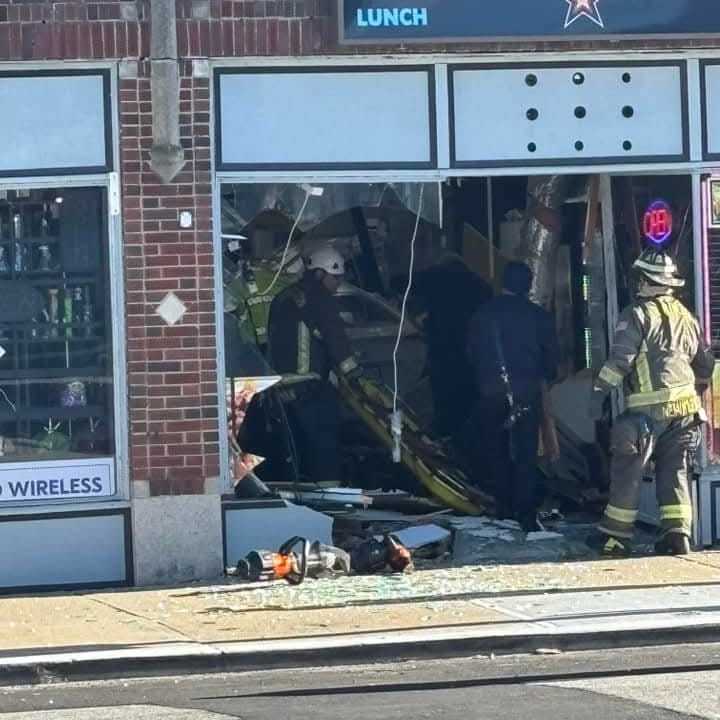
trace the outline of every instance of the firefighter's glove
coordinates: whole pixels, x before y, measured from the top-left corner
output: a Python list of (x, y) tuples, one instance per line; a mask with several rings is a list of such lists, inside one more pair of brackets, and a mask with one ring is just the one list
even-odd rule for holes
[(598, 421), (602, 420), (605, 414), (605, 408), (606, 394), (598, 390), (594, 390), (591, 395), (589, 411), (591, 420)]
[(340, 366), (340, 370), (346, 379), (352, 381), (359, 380), (363, 375), (363, 371), (362, 367), (352, 355), (344, 361)]
[(363, 377), (364, 373), (362, 366), (358, 365), (348, 372), (346, 376), (349, 380), (354, 381), (360, 380)]

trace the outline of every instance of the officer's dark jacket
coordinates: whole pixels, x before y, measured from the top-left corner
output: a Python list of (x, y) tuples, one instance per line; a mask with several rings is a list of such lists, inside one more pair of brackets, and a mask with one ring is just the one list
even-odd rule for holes
[(499, 395), (506, 391), (500, 375), (500, 363), (494, 331), (497, 327), (513, 392), (518, 397), (529, 397), (539, 394), (543, 381), (552, 382), (556, 377), (559, 358), (558, 345), (553, 320), (550, 314), (539, 306), (524, 297), (503, 294), (483, 305), (471, 319), (468, 336), (468, 356), (474, 372), (477, 389), (483, 395)]
[(480, 306), (492, 298), (492, 288), (477, 275), (471, 271), (461, 262), (446, 263), (418, 273), (413, 282), (413, 292), (422, 298), (428, 317), (425, 326), (433, 362), (442, 364), (447, 370), (454, 366), (458, 359), (451, 356), (456, 352), (463, 351), (471, 318)]
[(276, 372), (284, 375), (316, 373), (325, 381), (333, 368), (344, 375), (357, 367), (340, 313), (338, 301), (312, 273), (307, 273), (300, 281), (287, 288), (274, 299), (270, 308), (269, 327), (269, 347), (271, 362)]

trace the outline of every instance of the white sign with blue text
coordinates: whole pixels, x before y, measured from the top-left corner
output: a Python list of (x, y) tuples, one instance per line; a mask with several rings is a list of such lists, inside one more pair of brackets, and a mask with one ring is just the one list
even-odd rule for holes
[(91, 499), (99, 499), (117, 494), (113, 458), (84, 459), (30, 463), (0, 463), (0, 503), (21, 503), (31, 501), (45, 501)]

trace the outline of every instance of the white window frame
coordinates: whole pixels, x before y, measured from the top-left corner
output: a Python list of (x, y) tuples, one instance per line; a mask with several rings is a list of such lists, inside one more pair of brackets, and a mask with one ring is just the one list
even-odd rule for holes
[(83, 499), (29, 500), (0, 504), (0, 516), (58, 511), (106, 509), (110, 506), (127, 505), (130, 499), (127, 362), (124, 283), (122, 209), (118, 190), (120, 155), (118, 117), (118, 63), (74, 63), (70, 66), (64, 63), (0, 63), (0, 70), (18, 71), (31, 75), (33, 71), (81, 69), (110, 71), (111, 103), (112, 172), (100, 174), (51, 175), (26, 177), (22, 176), (0, 178), (0, 190), (51, 189), (90, 187), (106, 191), (108, 240), (110, 314), (113, 319), (111, 331), (113, 364), (112, 370), (113, 384), (114, 460), (116, 484), (116, 494), (105, 498)]
[[(211, 170), (213, 174), (213, 216), (215, 259), (215, 284), (216, 304), (220, 456), (221, 477), (229, 479), (230, 474), (225, 414), (224, 349), (222, 341), (224, 325), (222, 306), (222, 261), (220, 192), (223, 184), (312, 183), (415, 182), (442, 182), (450, 178), (533, 176), (552, 174), (578, 175), (605, 174), (613, 176), (670, 174), (691, 176), (694, 228), (693, 242), (696, 306), (699, 316), (704, 318), (705, 278), (700, 177), (717, 169), (717, 163), (703, 161), (702, 134), (703, 130), (700, 67), (701, 60), (720, 59), (720, 50), (617, 51), (473, 54), (437, 54), (332, 56), (301, 58), (240, 58), (211, 61), (209, 67), (211, 83), (216, 69), (239, 67), (321, 67), (330, 70), (335, 66), (364, 66), (435, 65), (437, 156), (439, 169), (407, 171), (304, 171), (275, 173), (265, 172), (215, 172), (215, 132), (211, 132)], [(685, 162), (528, 166), (515, 166), (484, 168), (450, 168), (449, 131), (448, 65), (514, 63), (521, 67), (558, 62), (579, 64), (602, 61), (622, 63), (685, 60), (687, 69), (689, 161)], [(215, 124), (214, 92), (211, 92), (211, 126)], [(229, 482), (220, 492), (230, 491)]]

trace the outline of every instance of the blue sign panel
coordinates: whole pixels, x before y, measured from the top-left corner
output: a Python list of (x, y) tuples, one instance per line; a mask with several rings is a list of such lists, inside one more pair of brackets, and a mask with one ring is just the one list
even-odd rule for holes
[(610, 38), (627, 37), (709, 36), (720, 33), (720, 0), (340, 0), (340, 40), (349, 43), (377, 43), (439, 41), (449, 42), (481, 40), (541, 38), (546, 39)]

